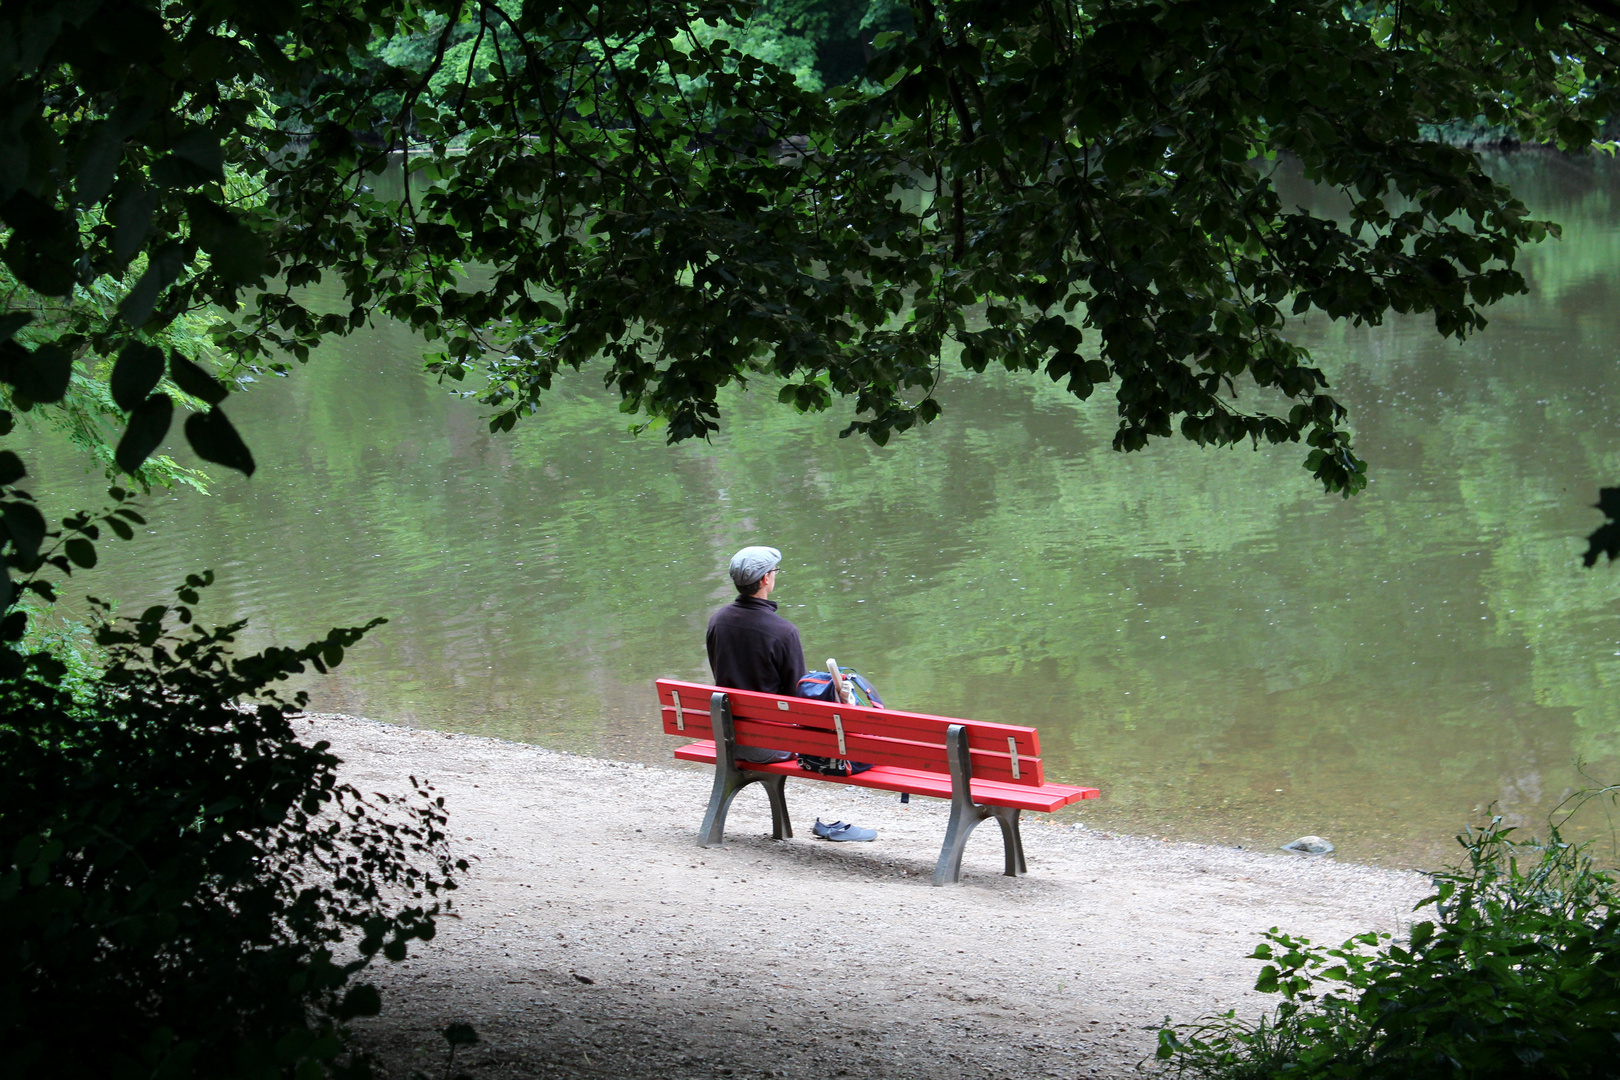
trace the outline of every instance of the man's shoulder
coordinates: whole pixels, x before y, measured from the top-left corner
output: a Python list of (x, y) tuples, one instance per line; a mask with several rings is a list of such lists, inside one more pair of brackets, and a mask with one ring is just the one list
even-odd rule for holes
[(797, 626), (777, 612), (774, 605), (744, 603), (733, 601), (714, 610), (710, 615), (709, 624), (710, 628), (724, 624), (758, 627), (769, 627), (780, 630), (790, 630), (796, 634)]
[(777, 612), (772, 611), (765, 613), (767, 620), (762, 620), (761, 626), (767, 628), (775, 640), (779, 642), (785, 642), (789, 640), (797, 642), (800, 634), (795, 624)]

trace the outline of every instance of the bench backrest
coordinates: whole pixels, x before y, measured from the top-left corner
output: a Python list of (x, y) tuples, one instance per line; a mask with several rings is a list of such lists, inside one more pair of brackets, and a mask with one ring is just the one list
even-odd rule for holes
[(738, 744), (949, 774), (945, 737), (950, 726), (959, 725), (966, 730), (974, 778), (1039, 788), (1044, 782), (1038, 735), (1035, 728), (950, 718), (890, 709), (875, 709), (662, 679), (655, 682), (665, 733), (700, 740), (715, 739), (709, 711), (713, 692), (728, 694)]

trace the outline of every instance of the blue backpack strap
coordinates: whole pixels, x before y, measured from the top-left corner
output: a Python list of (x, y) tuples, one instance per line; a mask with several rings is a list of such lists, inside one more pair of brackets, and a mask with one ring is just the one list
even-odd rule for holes
[(881, 706), (883, 703), (881, 698), (871, 683), (858, 673), (853, 671), (845, 671), (845, 677), (851, 683), (875, 705)]

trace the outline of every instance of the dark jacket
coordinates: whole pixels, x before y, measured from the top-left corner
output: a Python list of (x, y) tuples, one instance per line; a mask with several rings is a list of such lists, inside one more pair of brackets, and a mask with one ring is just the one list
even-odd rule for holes
[(777, 602), (746, 596), (741, 596), (711, 614), (706, 634), (707, 653), (716, 685), (729, 688), (796, 696), (798, 680), (806, 671), (798, 630), (791, 622), (776, 613)]

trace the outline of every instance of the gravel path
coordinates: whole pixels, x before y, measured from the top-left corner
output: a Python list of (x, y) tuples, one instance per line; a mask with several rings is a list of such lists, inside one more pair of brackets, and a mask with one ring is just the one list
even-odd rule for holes
[[(1400, 932), (1428, 882), (1419, 875), (1294, 856), (1114, 836), (1030, 817), (1024, 827), (1029, 876), (1001, 877), (1001, 841), (992, 821), (973, 834), (960, 885), (934, 889), (929, 880), (945, 828), (947, 805), (810, 782), (788, 785), (797, 839), (773, 843), (764, 794), (751, 787), (734, 804), (724, 849), (701, 850), (694, 842), (712, 778), (707, 769), (611, 762), (486, 738), (405, 728), (340, 716), (314, 715), (307, 736), (329, 740), (344, 760), (344, 776), (366, 791), (403, 792), (410, 774), (429, 781), (446, 797), (457, 854), (475, 860), (436, 939), (375, 973), (384, 994), (384, 1015), (360, 1026), (362, 1043), (378, 1053), (389, 1076), (444, 1075), (446, 1023), (470, 1022), (482, 1036), (454, 1062), (473, 1077), (787, 1077), (958, 1078), (1117, 1077), (1138, 1072), (1166, 1015), (1183, 1022), (1229, 1008), (1256, 1014), (1266, 1002), (1251, 989), (1258, 962), (1244, 958), (1271, 925), (1334, 944), (1367, 929)], [(807, 838), (816, 816), (874, 826), (880, 838), (871, 844), (832, 844)]]

